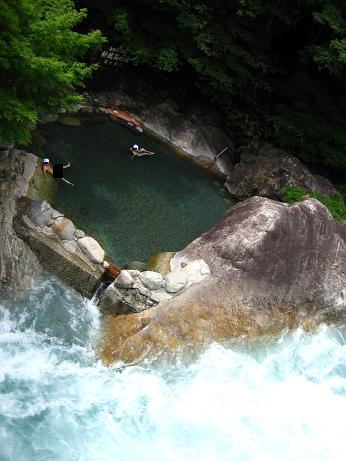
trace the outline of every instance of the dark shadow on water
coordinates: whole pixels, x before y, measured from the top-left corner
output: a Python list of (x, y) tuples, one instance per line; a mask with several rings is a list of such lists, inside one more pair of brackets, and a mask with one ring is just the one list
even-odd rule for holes
[[(230, 206), (220, 192), (220, 184), (212, 177), (186, 160), (175, 156), (164, 147), (152, 140), (141, 137), (116, 123), (109, 122), (102, 124), (77, 128), (63, 127), (55, 124), (44, 127), (44, 133), (48, 140), (46, 152), (53, 162), (71, 162), (71, 169), (66, 171), (65, 177), (74, 183), (75, 188), (60, 182), (56, 207), (72, 220), (89, 235), (94, 236), (101, 243), (112, 260), (121, 265), (130, 260), (145, 260), (156, 252), (167, 251), (178, 251), (196, 237), (210, 228)], [(129, 153), (129, 147), (136, 142), (155, 152), (155, 156), (132, 159)]]

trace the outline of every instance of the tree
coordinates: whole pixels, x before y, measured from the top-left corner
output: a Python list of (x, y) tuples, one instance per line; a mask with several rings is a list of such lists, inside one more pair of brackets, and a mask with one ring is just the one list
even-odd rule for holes
[(346, 95), (344, 78), (346, 67), (346, 2), (342, 0), (216, 0), (116, 0), (112, 15), (107, 11), (113, 31), (109, 38), (119, 44), (124, 52), (139, 66), (144, 65), (175, 75), (182, 71), (187, 78), (192, 78), (198, 90), (225, 113), (225, 119), (233, 130), (242, 133), (247, 140), (269, 140), (289, 150), (307, 162), (346, 170), (346, 139), (344, 127), (346, 122)]
[(0, 0), (0, 139), (24, 143), (29, 140), (31, 126), (37, 121), (39, 112), (52, 112), (63, 106), (68, 108), (82, 99), (74, 93), (74, 88), (83, 86), (83, 80), (91, 75), (95, 65), (88, 65), (80, 60), (92, 47), (100, 47), (105, 40), (99, 30), (83, 34), (78, 33), (75, 28), (87, 15), (86, 9), (76, 10), (72, 0)]

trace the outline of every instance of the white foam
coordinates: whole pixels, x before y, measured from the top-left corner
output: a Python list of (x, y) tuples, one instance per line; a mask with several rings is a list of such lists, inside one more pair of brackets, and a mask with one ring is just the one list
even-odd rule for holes
[[(0, 431), (0, 443), (3, 459), (57, 460), (140, 461), (196, 461), (336, 461), (344, 459), (346, 435), (344, 420), (346, 409), (346, 342), (339, 330), (324, 326), (313, 336), (299, 330), (266, 347), (225, 347), (214, 344), (205, 351), (198, 361), (189, 366), (180, 365), (158, 368), (145, 363), (140, 366), (126, 367), (117, 366), (105, 368), (92, 353), (93, 335), (99, 328), (99, 314), (92, 302), (80, 300), (72, 294), (61, 299), (61, 293), (57, 292), (64, 321), (67, 313), (70, 331), (76, 334), (76, 342), (69, 343), (69, 336), (51, 336), (49, 331), (36, 331), (46, 315), (51, 322), (51, 309), (59, 305), (53, 303), (54, 289), (45, 287), (46, 296), (40, 297), (37, 290), (36, 324), (32, 319), (33, 311), (28, 308), (23, 316), (0, 310), (0, 415), (3, 422)], [(67, 301), (72, 302), (64, 309), (61, 305)], [(85, 336), (80, 335), (85, 327)], [(54, 317), (57, 323), (62, 319)]]

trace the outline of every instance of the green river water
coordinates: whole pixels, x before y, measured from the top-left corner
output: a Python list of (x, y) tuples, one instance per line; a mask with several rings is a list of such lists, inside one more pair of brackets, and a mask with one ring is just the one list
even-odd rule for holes
[[(59, 181), (59, 187), (56, 208), (74, 221), (77, 226), (98, 240), (113, 261), (120, 265), (133, 260), (146, 260), (154, 253), (168, 251), (178, 251), (217, 222), (224, 212), (231, 206), (231, 202), (219, 181), (187, 160), (176, 156), (165, 147), (150, 139), (145, 138), (114, 122), (106, 122), (94, 126), (68, 127), (57, 125), (46, 126), (43, 131), (48, 140), (44, 153), (55, 163), (71, 161), (71, 167), (64, 176), (76, 185), (72, 187)], [(155, 152), (156, 156), (131, 159), (128, 148), (135, 143), (142, 145)]]

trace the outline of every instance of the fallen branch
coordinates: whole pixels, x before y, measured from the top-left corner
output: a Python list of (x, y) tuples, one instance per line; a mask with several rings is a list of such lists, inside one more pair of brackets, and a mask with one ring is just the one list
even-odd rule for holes
[(227, 149), (228, 151), (228, 147), (226, 147), (221, 151), (219, 152), (207, 166), (208, 169), (214, 162), (215, 164), (215, 162), (219, 156), (221, 156)]

